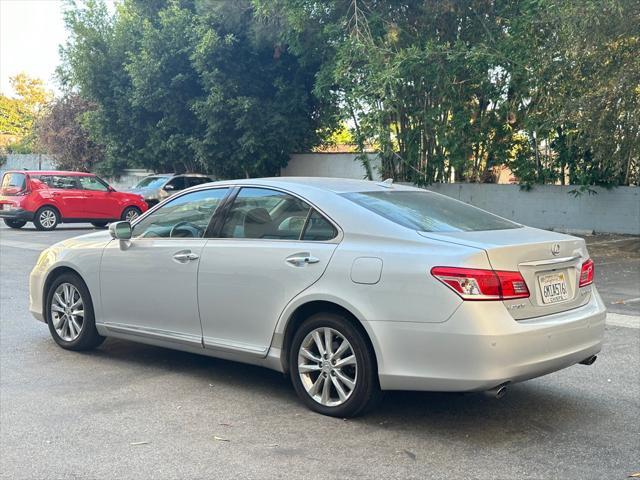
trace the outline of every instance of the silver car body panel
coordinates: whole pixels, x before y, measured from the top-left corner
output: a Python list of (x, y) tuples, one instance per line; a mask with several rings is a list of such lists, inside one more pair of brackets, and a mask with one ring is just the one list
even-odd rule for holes
[[(353, 314), (367, 333), (377, 358), (380, 382), (383, 389), (463, 391), (488, 389), (505, 382), (525, 380), (572, 365), (598, 352), (603, 342), (605, 308), (594, 286), (573, 289), (571, 301), (559, 306), (538, 306), (534, 277), (541, 271), (556, 268), (575, 269), (589, 257), (583, 239), (526, 227), (498, 231), (449, 233), (417, 232), (392, 222), (335, 193), (389, 189), (374, 182), (311, 178), (278, 178), (217, 182), (187, 189), (179, 194), (215, 186), (259, 186), (281, 190), (304, 198), (339, 228), (339, 236), (329, 242), (228, 239), (135, 239), (127, 243), (111, 239), (108, 232), (97, 232), (61, 242), (43, 252), (30, 276), (30, 309), (35, 317), (43, 321), (42, 299), (47, 278), (57, 268), (71, 268), (83, 277), (92, 295), (98, 331), (105, 335), (260, 365), (282, 371), (287, 369), (283, 343), (287, 326), (297, 309), (312, 302), (330, 302)], [(440, 265), (487, 269), (521, 270), (533, 295), (520, 307), (510, 310), (510, 302), (464, 301), (429, 273), (432, 267)], [(308, 253), (318, 258), (318, 263), (298, 268), (285, 264), (286, 257), (296, 253)], [(171, 262), (171, 254), (185, 248), (199, 254), (200, 260), (186, 265)], [(560, 254), (545, 253), (554, 243), (560, 243)], [(397, 190), (417, 190), (412, 187), (396, 185)], [(151, 215), (159, 206), (147, 211), (141, 218)]]

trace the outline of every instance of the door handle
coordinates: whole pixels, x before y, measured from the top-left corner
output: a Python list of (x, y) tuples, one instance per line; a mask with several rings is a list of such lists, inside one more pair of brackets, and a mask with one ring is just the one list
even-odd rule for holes
[(312, 264), (319, 263), (320, 259), (310, 254), (311, 253), (304, 253), (294, 254), (294, 255), (287, 257), (285, 261), (291, 265), (298, 267), (304, 266), (308, 264)]
[(173, 259), (179, 263), (186, 263), (190, 261), (195, 260), (199, 258), (199, 255), (195, 254), (188, 250), (184, 250), (186, 251), (181, 251), (177, 252), (173, 255)]

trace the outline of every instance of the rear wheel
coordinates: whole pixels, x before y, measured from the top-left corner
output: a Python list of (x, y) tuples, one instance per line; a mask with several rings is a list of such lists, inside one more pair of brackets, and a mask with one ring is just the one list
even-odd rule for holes
[(106, 227), (106, 226), (108, 222), (91, 222), (92, 225), (97, 228), (102, 228)]
[(22, 220), (8, 219), (4, 219), (4, 223), (9, 227), (14, 229), (18, 229), (23, 227), (27, 222)]
[(341, 315), (333, 313), (319, 313), (305, 320), (294, 335), (290, 351), (290, 376), (297, 394), (310, 409), (326, 415), (338, 417), (351, 417), (361, 414), (379, 398), (380, 392), (374, 358), (363, 333), (346, 318)]
[(39, 230), (43, 230), (47, 231), (55, 229), (60, 220), (60, 217), (58, 211), (52, 207), (46, 206), (39, 209), (36, 213), (33, 222), (35, 226)]
[(137, 218), (142, 213), (140, 209), (136, 207), (127, 207), (123, 212), (121, 218), (123, 220), (131, 222)]
[(46, 313), (48, 326), (52, 337), (57, 344), (65, 349), (77, 351), (95, 348), (103, 342), (105, 337), (99, 335), (95, 326), (95, 321), (91, 298), (88, 290), (84, 282), (78, 275), (71, 273), (65, 273), (54, 279), (47, 292), (46, 303), (47, 309)]

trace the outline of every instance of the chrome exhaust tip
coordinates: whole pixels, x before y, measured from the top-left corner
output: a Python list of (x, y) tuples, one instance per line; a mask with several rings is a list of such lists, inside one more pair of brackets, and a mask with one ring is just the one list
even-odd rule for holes
[(488, 390), (484, 391), (483, 393), (487, 396), (492, 397), (490, 398), (500, 399), (504, 397), (507, 391), (507, 384), (503, 384)]
[(597, 355), (593, 355), (580, 362), (579, 363), (583, 365), (587, 365), (588, 366), (593, 364), (597, 359)]

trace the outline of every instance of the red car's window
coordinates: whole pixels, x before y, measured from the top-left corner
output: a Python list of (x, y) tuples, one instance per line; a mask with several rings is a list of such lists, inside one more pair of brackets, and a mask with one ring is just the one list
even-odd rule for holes
[(26, 189), (26, 175), (21, 173), (5, 173), (2, 180), (1, 191), (1, 195), (15, 195), (22, 192)]

